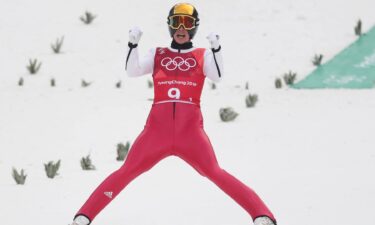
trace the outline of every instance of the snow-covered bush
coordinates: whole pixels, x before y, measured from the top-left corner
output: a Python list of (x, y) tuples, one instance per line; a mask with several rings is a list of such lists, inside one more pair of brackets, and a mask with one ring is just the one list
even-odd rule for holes
[(25, 182), (27, 175), (25, 174), (23, 169), (22, 168), (20, 173), (14, 168), (13, 167), (12, 174), (12, 175), (17, 184), (21, 185), (25, 184)]
[(128, 153), (130, 147), (130, 143), (128, 141), (125, 146), (123, 143), (121, 143), (117, 144), (117, 158), (115, 158), (119, 161), (124, 161)]
[(60, 53), (62, 45), (64, 40), (64, 36), (59, 39), (57, 39), (55, 43), (51, 44), (51, 49), (52, 47), (53, 52), (57, 54)]
[(57, 163), (55, 163), (52, 161), (51, 161), (46, 164), (44, 164), (47, 177), (52, 179), (53, 178), (57, 175), (59, 174), (57, 173), (60, 167), (60, 162), (62, 161), (58, 160)]
[(86, 24), (87, 24), (87, 25), (92, 23), (93, 21), (97, 16), (92, 14), (91, 12), (87, 11), (86, 11), (84, 15), (80, 17), (80, 20)]
[(221, 120), (225, 122), (233, 121), (238, 115), (238, 113), (234, 111), (231, 107), (226, 107), (228, 108), (221, 108), (219, 112)]
[(29, 59), (29, 66), (28, 64), (27, 68), (31, 75), (32, 74), (36, 74), (39, 70), (41, 66), (42, 63), (40, 61), (39, 64), (37, 59)]
[(315, 55), (312, 60), (313, 65), (318, 66), (320, 66), (323, 58), (323, 55), (321, 54), (317, 55), (319, 54), (315, 54)]
[(284, 81), (286, 85), (293, 85), (295, 81), (297, 74), (290, 71), (289, 72), (284, 74), (283, 79), (284, 77)]
[(83, 170), (94, 170), (96, 169), (94, 165), (93, 165), (89, 154), (88, 156), (84, 157), (82, 157), (80, 163)]
[(245, 100), (246, 104), (246, 105), (249, 109), (249, 107), (254, 107), (258, 100), (258, 95), (256, 94), (249, 94), (246, 98)]

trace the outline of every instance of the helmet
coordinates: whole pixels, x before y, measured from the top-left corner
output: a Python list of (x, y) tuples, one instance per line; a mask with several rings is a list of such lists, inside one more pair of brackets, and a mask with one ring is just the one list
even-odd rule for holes
[(191, 40), (194, 36), (196, 34), (199, 23), (198, 13), (194, 6), (188, 3), (180, 3), (175, 5), (174, 5), (169, 12), (169, 14), (167, 20), (168, 25), (171, 38), (179, 27), (182, 26), (187, 30)]

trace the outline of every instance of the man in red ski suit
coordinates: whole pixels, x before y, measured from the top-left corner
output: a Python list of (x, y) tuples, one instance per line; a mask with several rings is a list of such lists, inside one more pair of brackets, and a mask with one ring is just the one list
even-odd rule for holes
[(194, 48), (191, 41), (196, 32), (199, 22), (198, 14), (193, 5), (185, 3), (181, 3), (174, 6), (170, 11), (168, 18), (169, 30), (173, 39), (170, 47), (152, 49), (143, 59), (139, 57), (137, 48), (142, 32), (136, 27), (131, 29), (129, 33), (129, 46), (126, 61), (126, 69), (129, 76), (135, 77), (152, 73), (154, 84), (154, 101), (146, 123), (144, 129), (134, 142), (122, 167), (113, 173), (102, 182), (76, 214), (73, 224), (78, 225), (88, 225), (104, 207), (108, 204), (134, 179), (151, 168), (161, 160), (171, 155), (178, 156), (193, 167), (203, 176), (208, 178), (246, 210), (250, 215), (256, 225), (275, 225), (276, 221), (272, 213), (254, 191), (219, 166), (212, 147), (203, 127), (203, 120), (200, 108), (200, 97), (206, 76), (213, 81), (220, 81), (223, 75), (221, 49), (218, 35), (212, 33), (207, 37), (210, 43), (210, 49)]

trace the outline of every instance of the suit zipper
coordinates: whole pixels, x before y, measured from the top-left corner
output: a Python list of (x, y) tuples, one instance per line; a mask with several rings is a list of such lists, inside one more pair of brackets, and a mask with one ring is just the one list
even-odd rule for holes
[[(173, 102), (173, 120), (175, 120), (176, 105), (176, 102)], [(177, 78), (177, 69), (175, 73), (175, 78)], [(181, 49), (178, 49), (178, 53), (181, 53)]]
[(176, 102), (173, 102), (173, 121), (175, 118), (176, 106)]

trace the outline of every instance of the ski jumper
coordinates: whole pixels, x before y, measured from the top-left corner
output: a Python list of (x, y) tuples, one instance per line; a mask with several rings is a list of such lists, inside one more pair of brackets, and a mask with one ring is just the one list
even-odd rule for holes
[[(189, 164), (201, 175), (207, 177), (248, 212), (253, 219), (262, 216), (268, 216), (275, 222), (274, 216), (254, 191), (219, 166), (209, 139), (204, 130), (202, 114), (200, 108), (200, 98), (205, 78), (209, 72), (211, 77), (216, 76), (216, 81), (220, 79), (221, 57), (217, 52), (200, 48), (192, 48), (184, 51), (167, 48), (158, 48), (150, 53), (145, 62), (138, 58), (136, 46), (129, 45), (127, 64), (127, 70), (129, 75), (139, 76), (147, 72), (152, 72), (154, 84), (154, 101), (143, 130), (134, 142), (122, 167), (113, 173), (102, 182), (92, 194), (76, 215), (84, 215), (91, 221), (96, 217), (98, 213), (118, 195), (132, 180), (150, 169), (161, 160), (172, 155), (177, 156)], [(208, 62), (212, 61), (210, 65), (204, 63)]]

